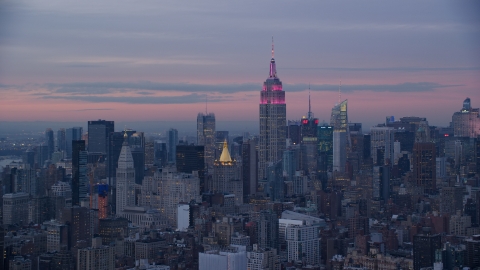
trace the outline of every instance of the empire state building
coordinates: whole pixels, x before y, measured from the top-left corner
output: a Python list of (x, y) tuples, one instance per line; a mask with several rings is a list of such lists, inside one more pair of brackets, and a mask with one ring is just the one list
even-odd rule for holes
[(286, 147), (286, 114), (285, 93), (282, 87), (282, 83), (277, 76), (275, 59), (274, 58), (274, 47), (272, 42), (272, 57), (270, 63), (270, 69), (269, 76), (264, 83), (260, 99), (260, 108), (259, 112), (260, 118), (259, 160), (258, 180), (266, 177), (266, 170), (270, 162), (276, 162), (282, 159), (283, 152)]

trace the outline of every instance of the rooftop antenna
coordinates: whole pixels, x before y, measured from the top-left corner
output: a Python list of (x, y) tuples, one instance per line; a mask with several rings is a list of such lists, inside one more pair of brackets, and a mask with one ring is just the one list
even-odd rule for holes
[(309, 108), (308, 115), (308, 119), (311, 119), (312, 118), (311, 107), (310, 91), (310, 82), (309, 85)]
[(208, 95), (206, 94), (205, 100), (206, 98), (205, 111), (205, 115), (209, 114), (208, 113)]
[(274, 40), (272, 35), (272, 58), (274, 58)]
[(338, 103), (340, 104), (341, 100), (341, 79), (340, 81), (339, 90), (338, 95), (339, 93), (339, 99)]

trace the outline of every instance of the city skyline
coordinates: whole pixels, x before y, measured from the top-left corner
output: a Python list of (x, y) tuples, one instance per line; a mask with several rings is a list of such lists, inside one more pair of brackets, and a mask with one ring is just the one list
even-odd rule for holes
[(94, 5), (57, 1), (38, 3), (8, 1), (1, 4), (0, 51), (0, 90), (2, 94), (0, 121), (69, 121), (82, 122), (99, 118), (117, 121), (195, 121), (195, 115), (206, 110), (215, 113), (218, 121), (258, 121), (258, 93), (267, 74), (271, 37), (275, 38), (279, 75), (282, 79), (288, 105), (287, 119), (299, 119), (307, 113), (309, 84), (314, 115), (321, 121), (328, 122), (331, 108), (339, 101), (339, 85), (341, 80), (341, 99), (349, 99), (349, 121), (363, 123), (367, 127), (383, 122), (387, 115), (426, 117), (431, 125), (447, 126), (453, 113), (460, 110), (462, 101), (467, 97), (472, 98), (472, 107), (479, 107), (478, 89), (480, 20), (476, 12), (479, 4), (472, 2), (456, 3), (418, 2), (386, 3), (373, 1), (365, 3), (350, 2), (346, 5), (308, 1), (299, 6), (289, 2), (271, 3), (244, 2), (240, 4), (227, 4), (213, 1), (181, 7), (172, 3), (161, 4), (147, 1), (142, 5), (107, 1)]

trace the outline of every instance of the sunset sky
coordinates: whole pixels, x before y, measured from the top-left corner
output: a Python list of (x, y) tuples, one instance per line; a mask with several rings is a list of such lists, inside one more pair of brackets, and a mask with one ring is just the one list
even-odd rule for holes
[(339, 99), (338, 87), (341, 80), (341, 99), (348, 99), (349, 120), (369, 126), (384, 121), (386, 115), (426, 117), (431, 125), (447, 126), (454, 112), (460, 110), (464, 98), (471, 97), (473, 107), (480, 107), (480, 1), (210, 1), (107, 0), (97, 1), (47, 0), (0, 1), (0, 121), (85, 121), (99, 119), (122, 121), (194, 121), (198, 112), (204, 112), (207, 98), (209, 112), (214, 112), (218, 121), (258, 121), (259, 99), (262, 84), (268, 75), (272, 35), (275, 41), (275, 53), (278, 75), (285, 87), (288, 119), (298, 119), (308, 112), (308, 84), (311, 88), (312, 111), (318, 119), (329, 121), (331, 109)]

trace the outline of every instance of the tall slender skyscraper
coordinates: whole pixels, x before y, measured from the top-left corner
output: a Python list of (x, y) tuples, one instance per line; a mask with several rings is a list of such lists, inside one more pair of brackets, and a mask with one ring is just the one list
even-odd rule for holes
[(66, 129), (62, 128), (57, 131), (57, 143), (56, 147), (58, 148), (54, 149), (60, 151), (65, 151), (66, 149), (66, 144), (65, 146), (66, 137), (65, 130)]
[(73, 140), (71, 148), (73, 149), (72, 154), (72, 206), (76, 205), (80, 206), (80, 201), (86, 198), (87, 190), (87, 151), (85, 151), (85, 141), (81, 140)]
[(344, 101), (336, 105), (332, 108), (331, 119), (330, 125), (334, 127), (333, 138), (333, 171), (344, 172), (346, 163), (347, 153), (348, 133), (348, 125), (347, 104), (347, 100)]
[(168, 163), (175, 164), (176, 160), (176, 148), (178, 144), (179, 140), (178, 137), (178, 133), (177, 129), (173, 129), (173, 128), (168, 131), (168, 152), (167, 150), (168, 156)]
[(109, 136), (110, 133), (114, 132), (114, 121), (99, 120), (97, 121), (88, 121), (88, 149), (89, 153), (100, 153), (107, 154), (107, 148)]
[(47, 147), (48, 145), (48, 159), (51, 159), (52, 157), (53, 152), (55, 151), (54, 142), (54, 134), (52, 129), (51, 128), (47, 128), (45, 132), (46, 142)]
[(116, 172), (116, 215), (122, 214), (126, 206), (135, 206), (135, 173), (134, 162), (132, 154), (130, 147), (128, 143), (128, 137), (126, 132), (124, 135), (124, 143), (123, 143), (118, 161), (118, 166)]
[(260, 124), (259, 157), (258, 179), (262, 179), (266, 177), (266, 167), (268, 162), (276, 162), (282, 159), (283, 152), (286, 147), (286, 114), (285, 93), (283, 90), (282, 83), (277, 76), (275, 59), (274, 58), (274, 52), (273, 41), (272, 43), (272, 57), (270, 63), (270, 69), (269, 76), (264, 83), (261, 95), (259, 110)]
[(212, 113), (207, 114), (199, 113), (197, 117), (197, 145), (204, 145), (205, 156), (204, 154), (205, 160), (205, 166), (208, 168), (213, 168), (213, 166), (215, 155), (215, 115)]

